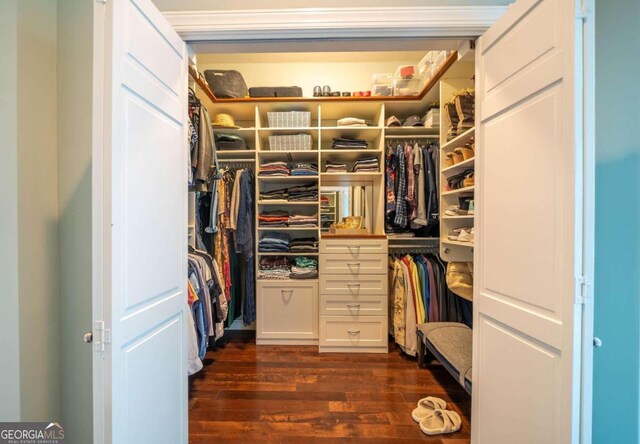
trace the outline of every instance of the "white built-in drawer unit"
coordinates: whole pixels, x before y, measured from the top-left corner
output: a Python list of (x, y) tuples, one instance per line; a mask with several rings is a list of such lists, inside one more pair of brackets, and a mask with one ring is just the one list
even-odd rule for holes
[(368, 275), (365, 277), (353, 277), (347, 274), (320, 274), (320, 286), (322, 294), (349, 295), (357, 296), (364, 295), (377, 295), (387, 293), (388, 279), (386, 274)]
[(388, 258), (387, 254), (362, 254), (355, 258), (351, 258), (344, 254), (335, 254), (320, 254), (320, 264), (319, 268), (320, 274), (344, 274), (354, 276), (373, 274), (386, 274), (388, 267)]
[(256, 340), (257, 344), (318, 344), (318, 284), (317, 280), (307, 281), (303, 280), (297, 281), (293, 280), (257, 280), (257, 323)]
[(345, 295), (321, 294), (320, 299), (320, 315), (340, 316), (347, 315), (351, 316), (355, 315), (360, 316), (383, 316), (387, 315), (387, 298), (385, 294), (355, 296)]
[(358, 239), (347, 239), (341, 240), (337, 239), (321, 240), (320, 247), (320, 253), (335, 254), (341, 254), (348, 255), (345, 257), (357, 258), (361, 255), (366, 254), (387, 254), (388, 249), (387, 240), (383, 239), (362, 240)]
[(352, 352), (371, 353), (380, 352), (387, 353), (388, 349), (388, 335), (387, 316), (323, 316), (320, 325), (320, 350), (327, 352)]
[(321, 239), (320, 244), (319, 272), (320, 276), (320, 310), (319, 343), (321, 352), (388, 353), (388, 255), (386, 239)]

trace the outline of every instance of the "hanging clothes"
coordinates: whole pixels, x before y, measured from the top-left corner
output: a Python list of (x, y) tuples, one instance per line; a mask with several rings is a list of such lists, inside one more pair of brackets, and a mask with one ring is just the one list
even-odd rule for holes
[(402, 256), (389, 256), (388, 273), (389, 302), (390, 308), (389, 315), (390, 331), (399, 347), (408, 355), (415, 356), (417, 351), (416, 329), (418, 324), (428, 322), (462, 322), (471, 327), (471, 303), (459, 297), (449, 290), (446, 285), (446, 265), (438, 256), (429, 254), (406, 254)]
[(387, 233), (411, 233), (418, 237), (437, 237), (439, 233), (438, 188), (438, 170), (439, 148), (436, 141), (426, 145), (415, 143), (398, 144), (395, 148), (389, 143), (387, 147), (385, 158), (385, 193), (386, 197), (385, 212), (385, 229)]

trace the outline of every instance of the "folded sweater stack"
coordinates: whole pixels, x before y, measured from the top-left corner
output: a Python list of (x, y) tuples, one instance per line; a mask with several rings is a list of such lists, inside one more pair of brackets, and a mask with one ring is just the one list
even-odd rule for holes
[(313, 279), (318, 277), (318, 262), (316, 259), (300, 256), (301, 257), (296, 257), (294, 262), (291, 266), (290, 278), (295, 279)]
[(308, 227), (317, 227), (318, 221), (317, 214), (310, 215), (300, 214), (293, 214), (288, 217), (288, 226), (293, 227), (297, 227), (301, 228)]
[(318, 176), (318, 167), (317, 163), (309, 162), (299, 162), (294, 164), (290, 174), (293, 176)]
[(291, 239), (289, 235), (285, 233), (279, 232), (269, 232), (263, 235), (258, 244), (258, 251), (263, 252), (288, 252)]
[(293, 202), (298, 201), (318, 201), (318, 183), (310, 183), (304, 185), (296, 186), (288, 189), (288, 200)]
[(335, 162), (328, 160), (326, 162), (325, 171), (328, 173), (346, 173), (347, 171), (347, 165), (344, 163)]
[(288, 279), (290, 274), (290, 268), (286, 257), (282, 256), (271, 256), (267, 257), (261, 257), (259, 265), (257, 279)]
[(286, 227), (288, 223), (290, 216), (288, 212), (283, 210), (276, 210), (272, 211), (264, 211), (259, 214), (259, 227)]
[(264, 163), (260, 165), (260, 169), (259, 176), (268, 176), (279, 177), (288, 176), (292, 173), (286, 162), (275, 161), (271, 162)]
[(362, 139), (344, 138), (333, 138), (332, 149), (366, 149), (368, 146), (368, 142)]
[(368, 159), (362, 159), (355, 162), (353, 170), (354, 173), (365, 172), (380, 172), (379, 162), (378, 158), (370, 158)]
[(292, 239), (289, 243), (289, 251), (293, 253), (296, 252), (314, 252), (318, 251), (318, 239), (314, 237), (306, 237), (304, 238), (296, 238)]

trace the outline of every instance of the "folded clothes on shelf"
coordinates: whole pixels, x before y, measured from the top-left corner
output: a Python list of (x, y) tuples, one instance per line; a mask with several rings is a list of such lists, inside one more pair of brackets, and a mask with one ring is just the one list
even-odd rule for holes
[(308, 227), (317, 227), (318, 221), (317, 214), (310, 215), (298, 214), (293, 214), (288, 217), (288, 225), (291, 227), (297, 227), (301, 228)]
[(275, 210), (271, 211), (264, 211), (259, 214), (259, 227), (286, 227), (288, 223), (290, 217), (288, 212), (283, 210)]
[(318, 261), (315, 259), (303, 256), (296, 257), (291, 265), (291, 269), (290, 278), (295, 279), (313, 279), (318, 277)]
[(303, 238), (294, 238), (289, 242), (288, 247), (290, 252), (313, 252), (318, 251), (318, 239), (314, 237), (305, 237)]
[(334, 138), (331, 149), (366, 149), (368, 146), (368, 142), (362, 139), (344, 138)]
[(288, 200), (288, 191), (286, 187), (281, 189), (270, 190), (268, 191), (260, 190), (259, 195), (260, 200)]
[(292, 173), (286, 162), (275, 161), (261, 164), (259, 170), (259, 176), (273, 176), (277, 177), (288, 176)]
[(367, 125), (365, 120), (363, 119), (352, 117), (348, 117), (340, 119), (337, 122), (337, 126), (342, 127), (366, 127)]
[(300, 201), (318, 201), (318, 187), (317, 183), (308, 183), (310, 184), (301, 185), (289, 188), (288, 191), (288, 200), (293, 202)]
[(362, 159), (355, 162), (352, 172), (356, 173), (361, 172), (379, 172), (380, 170), (379, 161), (377, 157), (375, 158)]
[(344, 163), (335, 162), (328, 160), (326, 162), (325, 171), (328, 173), (346, 173), (347, 171), (347, 165)]
[(261, 237), (258, 244), (258, 252), (288, 252), (291, 239), (289, 235), (285, 233), (279, 232), (268, 232)]
[(291, 176), (318, 176), (318, 167), (317, 163), (311, 162), (298, 162), (294, 164), (291, 170)]
[(288, 279), (290, 274), (290, 269), (287, 258), (283, 256), (270, 256), (266, 257), (262, 257), (259, 262), (257, 278), (260, 279)]

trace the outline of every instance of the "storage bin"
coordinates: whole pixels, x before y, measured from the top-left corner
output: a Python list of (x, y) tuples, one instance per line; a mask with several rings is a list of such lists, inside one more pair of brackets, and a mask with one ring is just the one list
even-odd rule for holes
[(429, 110), (422, 120), (423, 123), (426, 128), (434, 128), (439, 127), (440, 116), (440, 112), (438, 108), (433, 108)]
[(312, 139), (310, 134), (296, 134), (294, 135), (279, 135), (269, 136), (269, 146), (271, 151), (290, 151), (311, 150)]
[(387, 84), (383, 84), (373, 85), (372, 88), (372, 96), (391, 96), (393, 93), (393, 86), (392, 82)]
[(414, 96), (419, 94), (423, 84), (421, 79), (395, 79), (393, 85), (393, 96)]
[(409, 79), (417, 77), (417, 67), (414, 65), (399, 65), (394, 74), (394, 79)]
[(433, 64), (434, 60), (435, 51), (430, 51), (426, 53), (426, 54), (421, 60), (418, 64), (417, 67), (418, 74), (419, 76), (424, 78), (427, 71)]
[(391, 84), (393, 79), (393, 77), (392, 73), (380, 73), (378, 74), (374, 74), (372, 80), (372, 85), (384, 85)]
[(307, 128), (310, 127), (311, 113), (307, 111), (289, 111), (287, 112), (268, 112), (267, 114), (269, 127), (276, 128), (298, 128), (303, 127)]

